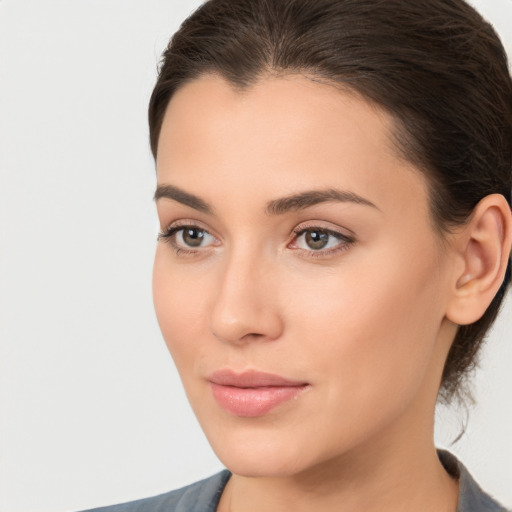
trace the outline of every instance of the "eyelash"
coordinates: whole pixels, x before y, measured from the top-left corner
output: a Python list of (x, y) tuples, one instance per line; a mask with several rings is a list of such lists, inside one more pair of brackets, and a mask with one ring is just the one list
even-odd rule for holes
[[(316, 225), (302, 226), (293, 230), (293, 239), (292, 243), (296, 243), (299, 237), (309, 232), (320, 232), (336, 238), (340, 243), (335, 247), (326, 250), (318, 249), (320, 250), (293, 248), (298, 251), (308, 258), (328, 258), (346, 250), (356, 242), (355, 237), (342, 234), (342, 233)], [(170, 226), (164, 231), (158, 234), (157, 240), (165, 243), (169, 243), (176, 255), (191, 256), (197, 256), (201, 250), (185, 249), (177, 244), (175, 238), (178, 233), (188, 228), (197, 230), (213, 236), (209, 231), (197, 225), (190, 223), (178, 224)]]

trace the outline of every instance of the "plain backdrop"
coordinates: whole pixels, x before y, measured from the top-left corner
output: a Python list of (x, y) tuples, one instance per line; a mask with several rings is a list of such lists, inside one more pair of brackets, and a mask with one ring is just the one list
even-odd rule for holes
[[(0, 512), (65, 512), (144, 497), (175, 488), (217, 471), (221, 466), (207, 444), (191, 412), (156, 323), (151, 298), (151, 267), (158, 228), (152, 198), (156, 178), (147, 140), (146, 109), (161, 51), (183, 18), (199, 5), (199, 1), (161, 0), (0, 0), (0, 487)], [(512, 310), (510, 297), (489, 340), (475, 383), (477, 405), (470, 411), (467, 432), (453, 448), (484, 488), (512, 507)], [(512, 0), (474, 0), (474, 4), (493, 22), (512, 56)], [(438, 444), (446, 447), (457, 436), (465, 411), (440, 411), (437, 434)]]

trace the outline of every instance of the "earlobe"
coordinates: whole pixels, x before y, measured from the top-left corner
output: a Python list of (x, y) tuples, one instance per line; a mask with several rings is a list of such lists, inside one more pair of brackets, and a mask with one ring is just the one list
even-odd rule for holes
[(466, 325), (477, 321), (484, 313), (502, 284), (510, 255), (512, 240), (512, 213), (506, 200), (501, 194), (492, 194), (481, 200), (475, 208), (469, 222), (455, 237), (458, 258), (461, 264), (456, 267), (452, 292), (446, 315), (448, 319), (459, 325)]

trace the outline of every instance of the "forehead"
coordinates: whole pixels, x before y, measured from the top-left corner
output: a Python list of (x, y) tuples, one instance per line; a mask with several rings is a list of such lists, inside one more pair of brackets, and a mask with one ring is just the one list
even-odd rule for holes
[(254, 84), (243, 89), (237, 88), (218, 75), (206, 75), (184, 85), (174, 94), (166, 110), (159, 142), (163, 145), (159, 150), (168, 151), (173, 142), (181, 146), (186, 137), (207, 142), (213, 134), (219, 137), (228, 134), (236, 139), (250, 139), (255, 143), (260, 142), (270, 149), (279, 145), (284, 149), (284, 143), (291, 143), (309, 138), (313, 145), (315, 138), (341, 135), (340, 129), (347, 126), (340, 144), (347, 143), (364, 131), (366, 145), (378, 145), (382, 148), (394, 149), (391, 142), (394, 124), (390, 116), (377, 106), (365, 100), (356, 92), (300, 75), (288, 75), (260, 79)]
[(241, 92), (218, 76), (204, 76), (185, 85), (175, 93), (166, 111), (160, 135), (157, 159), (158, 183), (169, 183), (207, 195), (224, 188), (224, 196), (232, 189), (241, 194), (246, 188), (253, 198), (260, 192), (267, 199), (278, 192), (291, 193), (306, 187), (333, 186), (349, 189), (374, 201), (386, 199), (392, 202), (408, 200), (413, 186), (421, 197), (426, 197), (426, 187), (421, 173), (400, 156), (393, 142), (393, 121), (390, 115), (354, 93), (304, 77), (292, 76), (262, 79)]

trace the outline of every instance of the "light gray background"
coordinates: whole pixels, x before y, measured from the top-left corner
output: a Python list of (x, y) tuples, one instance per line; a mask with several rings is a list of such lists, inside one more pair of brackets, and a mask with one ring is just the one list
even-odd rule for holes
[[(147, 141), (146, 109), (160, 53), (179, 22), (201, 2), (172, 0), (0, 0), (0, 282), (0, 512), (63, 512), (138, 498), (166, 491), (212, 473), (221, 467), (209, 448), (189, 408), (157, 326), (152, 307), (150, 280), (157, 225), (151, 198), (156, 179)], [(489, 342), (476, 382), (478, 404), (471, 412), (467, 435), (453, 448), (484, 487), (510, 507), (512, 503), (512, 346), (511, 297)], [(475, 5), (494, 23), (512, 55), (512, 0), (474, 0)], [(459, 413), (443, 413), (437, 440), (444, 446), (457, 435)]]

